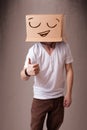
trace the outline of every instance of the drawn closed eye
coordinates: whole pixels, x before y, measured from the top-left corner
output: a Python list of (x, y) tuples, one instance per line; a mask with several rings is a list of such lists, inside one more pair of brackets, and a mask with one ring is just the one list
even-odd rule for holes
[(48, 24), (47, 22), (47, 26), (50, 28), (54, 28), (58, 25), (57, 24), (53, 25), (53, 26)]
[[(54, 28), (58, 25), (57, 24), (53, 25), (49, 25), (49, 23), (47, 23), (47, 26), (50, 28)], [(56, 17), (57, 22), (59, 22), (61, 21), (57, 18)]]
[(29, 22), (29, 26), (32, 28), (38, 28), (41, 24), (40, 22), (39, 24), (35, 26), (31, 25), (31, 22)]

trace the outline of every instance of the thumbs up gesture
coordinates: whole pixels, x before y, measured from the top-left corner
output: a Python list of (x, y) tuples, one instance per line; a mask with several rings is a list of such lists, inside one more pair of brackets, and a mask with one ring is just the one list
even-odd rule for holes
[(39, 68), (39, 64), (31, 64), (31, 60), (29, 59), (27, 70), (28, 75), (33, 76), (37, 75), (39, 73), (40, 69)]

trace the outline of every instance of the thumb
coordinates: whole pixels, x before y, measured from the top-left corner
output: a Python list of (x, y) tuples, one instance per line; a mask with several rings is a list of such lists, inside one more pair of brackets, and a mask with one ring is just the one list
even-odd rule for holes
[(31, 60), (30, 57), (28, 63), (31, 64)]

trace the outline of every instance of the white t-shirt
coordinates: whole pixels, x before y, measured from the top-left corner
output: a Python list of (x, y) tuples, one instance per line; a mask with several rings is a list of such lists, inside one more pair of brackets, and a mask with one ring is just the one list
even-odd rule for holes
[(28, 64), (29, 58), (31, 59), (31, 63), (38, 63), (40, 68), (40, 73), (35, 76), (34, 77), (34, 83), (33, 87), (34, 93), (34, 98), (41, 99), (46, 99), (57, 98), (61, 96), (64, 96), (65, 80), (64, 72), (65, 64), (68, 64), (73, 62), (73, 60), (69, 46), (67, 43), (61, 42), (63, 43), (56, 43), (56, 44), (55, 48), (50, 56), (48, 53), (42, 45), (41, 43), (37, 43), (35, 44), (30, 48), (26, 57), (25, 63), (24, 67), (27, 68)]

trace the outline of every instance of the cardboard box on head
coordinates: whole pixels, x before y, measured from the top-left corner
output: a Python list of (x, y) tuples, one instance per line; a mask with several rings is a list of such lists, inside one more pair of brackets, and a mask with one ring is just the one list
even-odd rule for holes
[(54, 15), (49, 14), (51, 15), (45, 15), (41, 14), (43, 15), (26, 15), (26, 35), (27, 33), (26, 38), (26, 42), (59, 42), (63, 41), (63, 15), (53, 14)]

